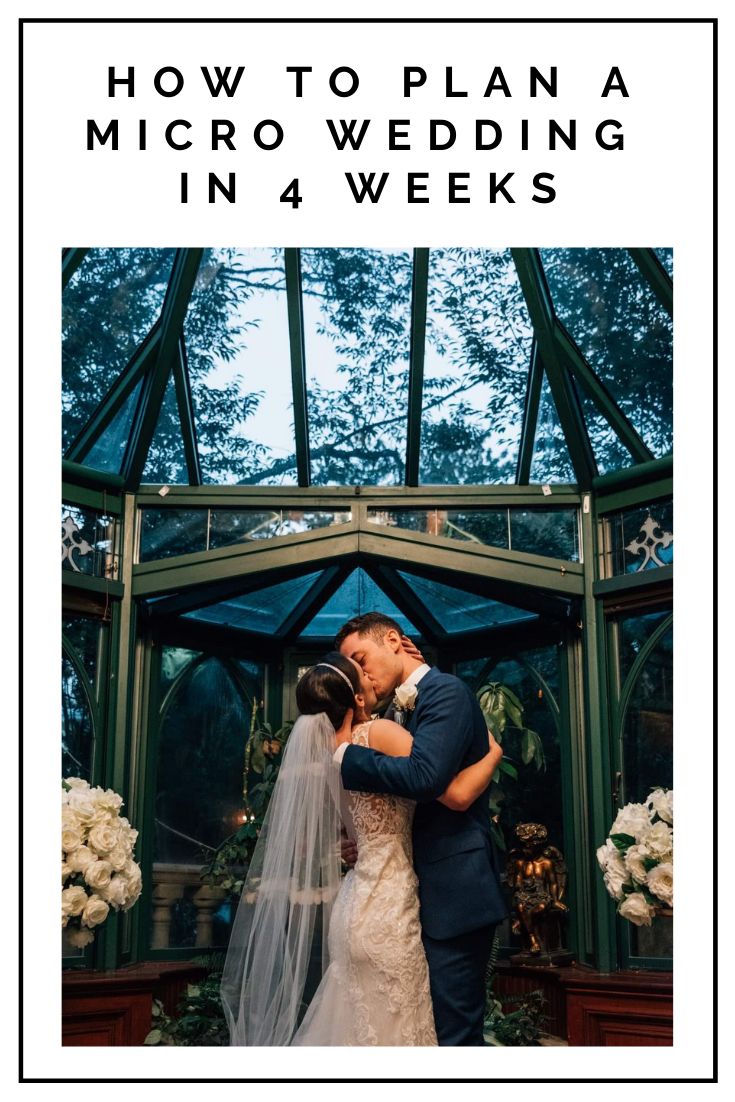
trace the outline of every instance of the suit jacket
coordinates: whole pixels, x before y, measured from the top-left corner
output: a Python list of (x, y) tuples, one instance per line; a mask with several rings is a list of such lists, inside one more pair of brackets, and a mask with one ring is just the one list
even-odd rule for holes
[(422, 929), (432, 938), (446, 939), (501, 921), (507, 914), (498, 879), (499, 871), (491, 836), (486, 794), (481, 795), (465, 812), (452, 811), (436, 801), (457, 772), (483, 757), (488, 750), (487, 729), (480, 707), (470, 689), (457, 678), (433, 668), (419, 681), (416, 703), (409, 725), (414, 741), (410, 757), (392, 757), (362, 746), (348, 745), (342, 761), (342, 779), (344, 787), (351, 790), (393, 794), (417, 801), (413, 830), (414, 864), (418, 876)]

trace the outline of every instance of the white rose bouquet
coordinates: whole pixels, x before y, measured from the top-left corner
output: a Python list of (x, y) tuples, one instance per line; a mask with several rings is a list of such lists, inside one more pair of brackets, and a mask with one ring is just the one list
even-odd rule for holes
[(116, 910), (129, 910), (141, 894), (142, 880), (140, 868), (133, 858), (133, 850), (138, 833), (119, 812), (124, 801), (115, 792), (97, 787), (91, 788), (86, 780), (73, 777), (62, 780), (62, 928), (67, 928), (69, 944), (80, 949), (94, 940), (94, 929), (107, 919), (111, 907)]
[(645, 803), (627, 805), (619, 811), (604, 845), (597, 850), (597, 857), (608, 892), (618, 904), (617, 910), (620, 915), (636, 925), (650, 925), (657, 910), (662, 906), (673, 908), (673, 790), (657, 788), (650, 793)]

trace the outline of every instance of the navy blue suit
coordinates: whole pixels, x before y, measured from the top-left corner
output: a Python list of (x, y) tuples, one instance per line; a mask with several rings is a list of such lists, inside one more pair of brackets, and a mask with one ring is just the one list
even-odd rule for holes
[(482, 1045), (482, 1023), (484, 1012), (484, 973), (495, 925), (508, 914), (499, 885), (497, 865), (491, 838), (487, 799), (484, 794), (464, 812), (452, 811), (436, 801), (459, 771), (483, 757), (488, 751), (487, 727), (478, 703), (469, 688), (457, 678), (432, 668), (419, 682), (417, 699), (408, 728), (415, 739), (410, 757), (392, 757), (364, 747), (348, 744), (342, 762), (343, 787), (351, 790), (393, 794), (417, 801), (413, 832), (414, 863), (419, 882), (422, 934), (429, 966), (435, 1022), (440, 1045)]

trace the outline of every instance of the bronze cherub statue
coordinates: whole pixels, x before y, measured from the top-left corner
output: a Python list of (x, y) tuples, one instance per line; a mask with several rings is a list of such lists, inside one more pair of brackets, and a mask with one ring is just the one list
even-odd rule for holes
[(520, 823), (514, 828), (519, 844), (509, 855), (506, 878), (511, 889), (514, 912), (513, 931), (521, 934), (523, 950), (510, 959), (515, 963), (542, 965), (557, 965), (571, 961), (572, 953), (562, 947), (562, 925), (569, 908), (563, 901), (567, 880), (567, 870), (563, 855), (557, 847), (547, 844), (548, 830), (544, 825), (537, 823)]

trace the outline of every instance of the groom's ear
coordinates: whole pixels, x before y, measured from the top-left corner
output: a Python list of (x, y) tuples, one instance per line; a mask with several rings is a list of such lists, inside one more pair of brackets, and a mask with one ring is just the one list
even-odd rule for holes
[(392, 628), (386, 632), (383, 640), (384, 644), (390, 647), (393, 652), (397, 653), (402, 650), (401, 636), (399, 632)]

